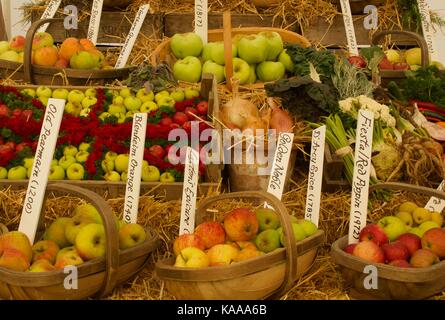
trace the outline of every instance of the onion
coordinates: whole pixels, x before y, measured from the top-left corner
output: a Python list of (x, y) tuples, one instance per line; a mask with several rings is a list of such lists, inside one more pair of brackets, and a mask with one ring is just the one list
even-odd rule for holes
[(222, 121), (227, 127), (232, 128), (237, 128), (242, 129), (246, 124), (246, 120), (249, 118), (254, 117), (258, 118), (258, 109), (254, 104), (247, 100), (239, 98), (234, 98), (226, 103), (221, 110), (220, 115)]
[(266, 134), (268, 129), (268, 123), (267, 119), (256, 117), (251, 116), (246, 119), (246, 120), (245, 124), (242, 129), (244, 134), (245, 129), (246, 130), (252, 130), (252, 135), (257, 135), (257, 129), (261, 129), (263, 134)]
[(287, 111), (285, 111), (277, 107), (272, 109), (270, 121), (270, 129), (275, 129), (277, 134), (281, 133), (282, 132), (293, 132), (294, 121)]

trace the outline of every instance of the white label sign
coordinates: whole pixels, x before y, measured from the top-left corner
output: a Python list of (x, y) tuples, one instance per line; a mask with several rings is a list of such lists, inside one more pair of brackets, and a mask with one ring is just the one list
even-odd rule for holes
[(50, 98), (47, 105), (39, 138), (33, 165), (32, 170), (32, 175), (30, 176), (18, 230), (26, 234), (32, 243), (34, 243), (35, 236), (37, 229), (42, 208), (51, 165), (62, 120), (65, 104), (65, 100), (61, 99), (56, 99)]
[(146, 4), (141, 6), (138, 11), (135, 17), (134, 21), (130, 30), (128, 34), (123, 47), (116, 63), (115, 68), (124, 68), (127, 62), (134, 45), (144, 22), (146, 16), (150, 8), (150, 4)]
[(359, 55), (358, 48), (353, 20), (349, 0), (340, 0), (343, 17), (345, 28), (347, 41), (348, 45), (349, 53), (354, 56)]
[(293, 144), (294, 137), (294, 133), (283, 133), (285, 132), (279, 134), (277, 146), (276, 148), (270, 176), (269, 181), (267, 192), (273, 195), (279, 199), (281, 199), (283, 192), (286, 180), (286, 176)]
[(103, 0), (94, 0), (92, 6), (91, 14), (88, 31), (87, 36), (87, 38), (91, 41), (96, 45), (97, 43), (98, 36), (100, 24), (103, 5)]
[(322, 126), (314, 130), (312, 134), (312, 141), (310, 158), (308, 180), (305, 215), (305, 219), (312, 221), (315, 225), (319, 225), (320, 205), (322, 184), (323, 172), (326, 126)]
[(184, 176), (183, 190), (181, 208), (181, 215), (180, 220), (179, 235), (190, 234), (194, 232), (195, 224), (195, 215), (197, 195), (197, 191), (199, 172), (199, 153), (195, 150), (189, 147), (187, 149)]
[(195, 0), (195, 33), (199, 35), (205, 45), (208, 41), (208, 0)]
[[(431, 197), (425, 207), (426, 209), (432, 212), (437, 212), (441, 213), (445, 207), (445, 200), (440, 199), (435, 197)], [(445, 181), (441, 181), (443, 182), (439, 185), (438, 190), (443, 191), (444, 191)]]
[(443, 0), (418, 0), (418, 5), (422, 21), (422, 28), (423, 34), (428, 46), (428, 50), (432, 61), (437, 61), (445, 63), (445, 27), (441, 27), (437, 24), (433, 25), (431, 22), (431, 17), (430, 12), (433, 12), (443, 19), (445, 19), (445, 4)]
[(126, 190), (124, 208), (124, 221), (127, 223), (137, 223), (139, 200), (142, 170), (147, 124), (147, 113), (137, 113), (133, 115), (133, 123), (129, 159), (129, 163), (127, 173)]
[(357, 243), (359, 239), (359, 235), (366, 223), (368, 205), (369, 185), (371, 166), (372, 143), (373, 137), (374, 115), (371, 111), (360, 110), (358, 120), (356, 138), (352, 190), (349, 229), (348, 243)]
[[(46, 8), (40, 20), (52, 18), (54, 17), (57, 11), (60, 6), (61, 2), (61, 0), (51, 0), (46, 7)], [(45, 32), (50, 24), (47, 23), (41, 26), (40, 26), (37, 32)]]

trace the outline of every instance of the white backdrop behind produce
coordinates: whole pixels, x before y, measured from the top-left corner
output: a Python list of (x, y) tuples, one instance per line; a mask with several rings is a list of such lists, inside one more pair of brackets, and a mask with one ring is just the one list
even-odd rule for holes
[(26, 32), (30, 25), (29, 23), (24, 24), (20, 21), (23, 19), (22, 12), (19, 8), (26, 4), (32, 2), (29, 0), (0, 0), (1, 5), (2, 5), (4, 17), (9, 40), (13, 36), (18, 35), (22, 35), (26, 34)]

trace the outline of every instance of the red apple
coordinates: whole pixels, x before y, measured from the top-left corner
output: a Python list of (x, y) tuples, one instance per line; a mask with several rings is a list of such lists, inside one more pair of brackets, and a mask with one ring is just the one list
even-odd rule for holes
[(423, 250), (424, 249), (428, 249), (432, 251), (434, 253), (440, 258), (445, 258), (445, 229), (439, 228), (432, 228), (425, 232), (421, 240)]
[(382, 70), (392, 70), (394, 69), (394, 65), (389, 61), (387, 57), (384, 57), (379, 64), (379, 68)]
[(420, 237), (412, 233), (406, 233), (399, 236), (396, 240), (396, 242), (400, 242), (406, 246), (410, 254), (411, 255), (416, 251), (421, 248), (421, 241)]
[(389, 240), (383, 228), (380, 226), (376, 224), (369, 224), (364, 227), (360, 233), (359, 238), (359, 242), (366, 241), (371, 241), (378, 245), (379, 246), (386, 244), (390, 241)]
[(185, 108), (184, 112), (188, 117), (189, 120), (192, 121), (196, 120), (196, 117), (193, 115), (198, 115), (198, 113), (197, 109), (196, 109), (192, 107), (189, 107)]
[(343, 249), (344, 251), (345, 252), (351, 254), (353, 254), (354, 248), (355, 248), (357, 244), (350, 244)]
[(25, 44), (25, 37), (21, 35), (20, 35), (13, 37), (11, 41), (10, 42), (10, 49), (16, 51), (16, 52), (20, 52), (24, 50)]
[(170, 126), (170, 130), (179, 129), (180, 127), (180, 125), (176, 123), (172, 123)]
[(180, 252), (184, 249), (188, 247), (195, 247), (201, 250), (205, 250), (205, 246), (203, 241), (198, 235), (194, 234), (183, 234), (175, 239), (173, 246), (173, 250), (176, 257)]
[(183, 125), (184, 123), (188, 121), (188, 119), (187, 115), (183, 112), (176, 112), (172, 118), (173, 122), (179, 125)]
[(33, 115), (33, 111), (30, 109), (25, 109), (27, 110), (23, 110), (21, 114), (22, 114), (23, 118), (24, 117), (26, 121), (30, 121), (29, 120), (32, 116)]
[(163, 148), (159, 145), (153, 145), (148, 149), (149, 153), (158, 158), (158, 159), (162, 159), (165, 155), (165, 152)]
[(12, 141), (9, 141), (5, 143), (4, 146), (5, 146), (12, 150), (16, 150), (15, 149), (16, 144)]
[(27, 143), (23, 142), (18, 144), (17, 144), (15, 148), (15, 151), (18, 152), (22, 151), (22, 150), (28, 146)]
[(410, 264), (414, 267), (422, 268), (423, 267), (428, 267), (439, 262), (440, 261), (438, 256), (430, 250), (426, 249), (418, 249), (412, 256), (410, 260)]
[(352, 65), (354, 65), (360, 68), (365, 68), (367, 64), (364, 58), (360, 56), (350, 56), (348, 59), (349, 63)]
[(394, 260), (390, 262), (389, 265), (397, 267), (407, 268), (411, 268), (412, 267), (409, 262), (408, 262), (405, 260)]
[(364, 260), (375, 263), (384, 263), (385, 261), (385, 255), (383, 251), (377, 244), (372, 241), (362, 241), (364, 242), (359, 242), (356, 246), (353, 251), (353, 255), (358, 257)]
[(9, 114), (9, 108), (4, 104), (0, 104), (0, 117), (7, 117)]
[(184, 123), (182, 127), (186, 132), (191, 132), (191, 128), (192, 124), (191, 126), (191, 121), (188, 121)]
[(235, 241), (249, 241), (255, 237), (257, 233), (259, 228), (259, 224), (255, 213), (251, 209), (245, 208), (238, 208), (229, 212), (226, 216), (224, 220), (224, 227), (227, 235), (230, 240)]
[(395, 260), (407, 260), (410, 256), (410, 254), (408, 248), (403, 244), (399, 242), (396, 242), (392, 243), (386, 244), (381, 247), (385, 254), (386, 259), (387, 263)]
[(210, 222), (205, 222), (198, 225), (195, 230), (195, 234), (199, 236), (203, 240), (206, 250), (218, 244), (222, 244), (225, 242), (226, 234), (224, 229), (221, 223), (214, 221)]
[(410, 66), (406, 63), (402, 62), (397, 62), (396, 64), (395, 62), (393, 66), (394, 70), (410, 70)]
[(164, 117), (166, 118), (162, 118), (159, 122), (159, 125), (163, 126), (168, 127), (173, 123), (172, 119), (169, 117)]
[(207, 115), (208, 111), (208, 102), (206, 101), (201, 101), (196, 107), (197, 112), (201, 115)]
[(12, 115), (14, 117), (20, 117), (22, 114), (22, 109), (17, 108), (13, 110)]

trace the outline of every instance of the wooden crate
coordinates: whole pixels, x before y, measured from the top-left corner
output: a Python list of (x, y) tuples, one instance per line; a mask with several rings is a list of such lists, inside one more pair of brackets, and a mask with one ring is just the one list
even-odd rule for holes
[(322, 190), (325, 192), (335, 192), (339, 190), (343, 190), (350, 189), (351, 187), (348, 181), (344, 177), (343, 173), (344, 165), (342, 159), (337, 156), (331, 152), (328, 144), (325, 144), (324, 164), (323, 169), (323, 175)]

